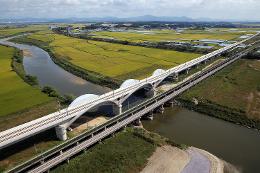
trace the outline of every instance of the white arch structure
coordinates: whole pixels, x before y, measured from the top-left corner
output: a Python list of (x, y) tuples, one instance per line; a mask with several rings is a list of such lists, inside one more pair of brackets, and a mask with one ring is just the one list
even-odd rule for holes
[(124, 82), (119, 89), (110, 92), (99, 96), (95, 95), (83, 95), (78, 98), (67, 108), (32, 121), (18, 126), (7, 130), (0, 133), (0, 149), (4, 147), (29, 137), (46, 130), (51, 128), (56, 127), (57, 136), (63, 140), (67, 140), (66, 133), (66, 128), (74, 121), (80, 116), (92, 108), (105, 103), (112, 103), (118, 105), (119, 115), (122, 111), (122, 103), (128, 98), (135, 92), (142, 88), (144, 88), (147, 86), (153, 89), (157, 86), (165, 79), (170, 76), (174, 75), (178, 75), (181, 71), (189, 70), (190, 68), (208, 60), (215, 57), (228, 50), (231, 50), (235, 48), (239, 45), (258, 35), (257, 34), (247, 39), (220, 49), (213, 52), (172, 68), (168, 70), (163, 70), (161, 69), (155, 70), (152, 76), (141, 80), (137, 80), (131, 79)]

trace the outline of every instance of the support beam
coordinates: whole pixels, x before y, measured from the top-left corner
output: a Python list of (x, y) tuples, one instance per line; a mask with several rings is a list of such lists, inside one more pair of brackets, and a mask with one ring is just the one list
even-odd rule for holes
[(56, 135), (59, 140), (63, 141), (67, 140), (67, 134), (66, 127), (65, 127), (61, 125), (60, 125), (56, 127), (55, 126)]

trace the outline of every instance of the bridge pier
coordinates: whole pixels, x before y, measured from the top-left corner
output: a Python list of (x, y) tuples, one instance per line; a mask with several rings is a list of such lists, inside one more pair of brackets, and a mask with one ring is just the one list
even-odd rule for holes
[(141, 118), (138, 118), (138, 119), (134, 121), (134, 125), (136, 126), (140, 126), (138, 127), (142, 126)]
[(153, 118), (153, 111), (152, 111), (148, 113), (146, 117), (148, 120), (153, 120), (154, 116)]
[(119, 105), (113, 105), (113, 113), (114, 115), (118, 115), (122, 114), (122, 104), (117, 104)]
[(180, 80), (179, 79), (178, 73), (175, 77), (174, 75), (174, 80), (176, 81)]
[(119, 115), (122, 114), (122, 104), (120, 104), (119, 107), (119, 112), (118, 113)]
[(160, 113), (163, 114), (164, 112), (164, 105), (162, 105), (156, 110)]
[(56, 127), (55, 126), (56, 135), (59, 140), (63, 141), (67, 140), (67, 134), (66, 127), (65, 127), (61, 125), (60, 125)]
[(189, 69), (188, 69), (184, 71), (186, 72), (184, 73), (189, 74)]
[(170, 100), (168, 103), (171, 108), (173, 108), (175, 103), (174, 100)]

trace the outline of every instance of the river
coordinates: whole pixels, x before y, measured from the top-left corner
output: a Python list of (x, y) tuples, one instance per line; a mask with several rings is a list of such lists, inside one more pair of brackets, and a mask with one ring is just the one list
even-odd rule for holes
[(18, 48), (18, 49), (25, 50), (24, 58), (23, 63), (26, 74), (33, 75), (31, 76), (36, 76), (38, 80), (41, 87), (46, 86), (46, 85), (51, 86), (57, 90), (61, 94), (72, 94), (78, 96), (85, 94), (94, 94), (101, 95), (111, 90), (108, 88), (97, 85), (82, 79), (66, 71), (54, 63), (47, 52), (35, 46), (26, 45), (22, 44), (17, 44), (7, 41), (11, 38), (7, 38), (0, 40), (0, 44), (2, 44)]
[(255, 173), (259, 172), (260, 168), (260, 150), (259, 152), (260, 144), (260, 134), (258, 131), (250, 129), (231, 123), (205, 115), (182, 108), (178, 107), (172, 108), (166, 108), (164, 114), (155, 114), (153, 121), (143, 121), (143, 125), (147, 130), (155, 132), (172, 140), (177, 143), (184, 144), (197, 147), (206, 150), (223, 159), (231, 163), (239, 168), (244, 172), (249, 173)]
[[(254, 130), (245, 128), (234, 124), (181, 108), (176, 107), (174, 108), (167, 108), (163, 115), (159, 114), (155, 115), (154, 121), (144, 121), (143, 124), (146, 129), (156, 132), (171, 139), (176, 142), (194, 146), (200, 148), (204, 149), (229, 162), (241, 168), (245, 172), (252, 173), (260, 171), (260, 133)], [(23, 62), (26, 73), (37, 77), (40, 86), (44, 86), (48, 85), (54, 87), (60, 94), (72, 94), (76, 96), (89, 93), (96, 94), (102, 94), (110, 91), (110, 89), (88, 82), (64, 70), (55, 64), (51, 59), (48, 53), (38, 47), (8, 42), (7, 39), (1, 39), (0, 44), (13, 46), (25, 51), (24, 60)]]

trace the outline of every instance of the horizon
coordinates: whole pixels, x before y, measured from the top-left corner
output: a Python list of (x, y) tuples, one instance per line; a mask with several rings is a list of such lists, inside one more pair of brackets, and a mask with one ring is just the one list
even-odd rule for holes
[(260, 21), (260, 14), (258, 14), (258, 10), (260, 7), (260, 1), (254, 0), (220, 0), (216, 1), (212, 0), (193, 0), (180, 2), (176, 0), (131, 0), (127, 1), (121, 0), (105, 0), (101, 1), (95, 0), (47, 0), (43, 2), (40, 0), (25, 0), (21, 1), (13, 0), (0, 0), (2, 5), (0, 8), (1, 19), (26, 19), (30, 18), (39, 19), (65, 19), (76, 18), (80, 19), (89, 18), (103, 18), (116, 17), (122, 19), (146, 16), (165, 17), (185, 17), (193, 19), (206, 19), (220, 21)]

